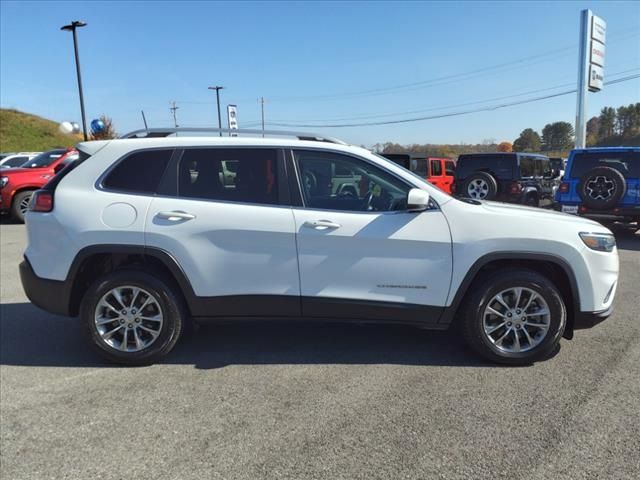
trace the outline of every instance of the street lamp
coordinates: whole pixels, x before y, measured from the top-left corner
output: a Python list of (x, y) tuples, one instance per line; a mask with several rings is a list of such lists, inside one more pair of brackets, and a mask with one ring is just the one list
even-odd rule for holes
[(219, 131), (220, 129), (219, 135), (222, 136), (221, 118), (220, 105), (220, 100), (219, 91), (223, 89), (225, 87), (219, 86), (212, 86), (207, 88), (210, 90), (214, 90), (216, 91), (217, 103), (217, 111), (218, 117)]
[(61, 27), (61, 30), (73, 32), (73, 37), (75, 57), (80, 102), (82, 121), (83, 133), (85, 142), (88, 138), (87, 135), (85, 113), (83, 93), (81, 77), (79, 58), (78, 50), (76, 29), (88, 25), (84, 22), (80, 21), (74, 21), (69, 24)]

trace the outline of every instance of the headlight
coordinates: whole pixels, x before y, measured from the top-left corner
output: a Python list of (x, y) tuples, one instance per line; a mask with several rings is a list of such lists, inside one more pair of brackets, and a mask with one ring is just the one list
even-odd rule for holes
[(4, 177), (0, 177), (0, 188), (3, 188), (8, 183), (9, 179), (8, 177), (2, 176)]
[(588, 247), (593, 250), (607, 252), (612, 252), (616, 245), (615, 237), (611, 234), (579, 232), (579, 234), (584, 244)]

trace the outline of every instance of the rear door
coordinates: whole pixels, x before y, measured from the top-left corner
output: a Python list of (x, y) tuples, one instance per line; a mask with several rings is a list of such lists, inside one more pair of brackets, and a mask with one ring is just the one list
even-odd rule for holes
[[(452, 269), (451, 241), (448, 225), (441, 211), (436, 207), (420, 213), (406, 212), (406, 196), (411, 187), (402, 180), (361, 158), (339, 153), (314, 150), (294, 151), (295, 167), (299, 175), (304, 205), (293, 209), (296, 226), (303, 312), (305, 316), (419, 321), (424, 322), (437, 321), (446, 301)], [(357, 193), (341, 193), (335, 190), (331, 172), (348, 172)]]
[(444, 176), (444, 166), (441, 159), (433, 158), (428, 158), (429, 166), (429, 182), (443, 190), (445, 189)]
[(177, 153), (170, 166), (169, 182), (163, 179), (165, 194), (154, 198), (148, 210), (145, 235), (146, 245), (169, 252), (178, 262), (189, 280), (201, 307), (196, 316), (294, 316), (300, 314), (299, 297), (300, 293), (293, 213), (288, 203), (288, 190), (285, 182), (282, 150), (275, 148), (228, 148), (205, 147), (187, 149)]

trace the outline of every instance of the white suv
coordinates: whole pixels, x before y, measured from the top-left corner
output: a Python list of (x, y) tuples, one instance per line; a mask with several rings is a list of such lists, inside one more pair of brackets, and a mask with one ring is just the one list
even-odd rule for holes
[(187, 320), (277, 318), (407, 323), (432, 330), (458, 326), (471, 347), (493, 361), (509, 364), (526, 364), (546, 357), (564, 336), (571, 339), (574, 329), (589, 327), (610, 316), (620, 269), (614, 236), (600, 224), (574, 216), (515, 205), (455, 199), (409, 171), (365, 149), (318, 137), (278, 138), (170, 136), (172, 131), (148, 131), (148, 137), (79, 143), (80, 158), (35, 194), (26, 218), (29, 242), (20, 268), (23, 286), (32, 303), (55, 314), (78, 316), (90, 342), (111, 361), (128, 364), (146, 364), (159, 359), (175, 346)]

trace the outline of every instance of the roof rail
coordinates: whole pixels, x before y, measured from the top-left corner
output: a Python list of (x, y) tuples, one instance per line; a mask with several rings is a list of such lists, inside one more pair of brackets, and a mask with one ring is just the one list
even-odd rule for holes
[(238, 135), (265, 136), (275, 136), (294, 137), (300, 140), (324, 142), (344, 145), (348, 145), (341, 140), (331, 137), (309, 133), (282, 131), (247, 129), (233, 129), (201, 128), (177, 127), (175, 128), (152, 128), (136, 130), (120, 136), (121, 139), (140, 138), (153, 138), (166, 137), (175, 134), (184, 132), (199, 133), (214, 133), (218, 134), (223, 133), (229, 134), (234, 133)]

